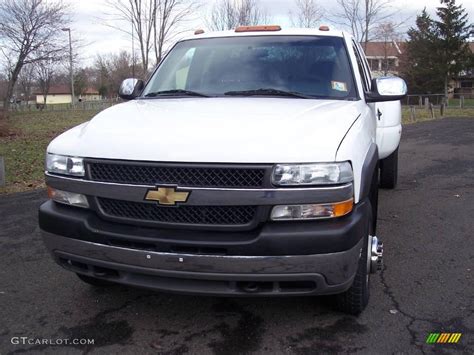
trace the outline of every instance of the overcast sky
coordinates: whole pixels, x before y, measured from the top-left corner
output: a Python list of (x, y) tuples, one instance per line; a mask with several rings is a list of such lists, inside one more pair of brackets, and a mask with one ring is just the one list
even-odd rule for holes
[[(73, 36), (78, 37), (86, 44), (81, 50), (81, 61), (85, 64), (91, 64), (97, 54), (115, 53), (121, 50), (131, 51), (131, 40), (129, 35), (107, 26), (105, 20), (111, 11), (107, 6), (106, 0), (65, 0), (71, 3), (73, 11), (73, 23), (71, 27)], [(407, 19), (407, 28), (413, 24), (417, 14), (426, 6), (429, 13), (434, 14), (436, 8), (439, 4), (439, 0), (392, 0), (392, 7), (399, 9), (398, 20)], [(273, 23), (285, 26), (289, 26), (288, 14), (294, 5), (294, 0), (256, 0), (270, 15)], [(205, 27), (204, 18), (215, 0), (202, 0), (201, 12), (195, 15), (195, 19), (189, 27), (198, 28)], [(474, 10), (474, 0), (458, 0), (467, 10), (470, 16), (470, 22), (473, 22)], [(334, 12), (335, 0), (319, 0), (319, 4), (328, 13)], [(118, 24), (124, 28), (126, 24)]]

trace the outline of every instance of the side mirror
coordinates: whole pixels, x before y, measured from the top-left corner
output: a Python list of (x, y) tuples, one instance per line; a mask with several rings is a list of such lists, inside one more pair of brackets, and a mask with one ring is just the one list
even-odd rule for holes
[(119, 91), (119, 95), (122, 99), (127, 100), (131, 100), (135, 98), (140, 94), (144, 87), (144, 83), (143, 80), (133, 78), (129, 78), (124, 80), (121, 84)]
[(372, 80), (372, 91), (366, 95), (366, 102), (376, 102), (393, 101), (397, 101), (403, 99), (407, 94), (407, 86), (404, 80), (400, 78), (396, 77), (381, 77)]

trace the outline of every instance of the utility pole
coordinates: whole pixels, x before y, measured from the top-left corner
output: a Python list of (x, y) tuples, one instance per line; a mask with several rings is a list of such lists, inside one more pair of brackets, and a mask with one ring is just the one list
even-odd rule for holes
[(74, 85), (73, 68), (73, 59), (72, 46), (71, 33), (71, 29), (69, 28), (62, 28), (62, 31), (67, 31), (69, 36), (69, 44), (70, 54), (69, 52), (70, 60), (70, 70), (71, 90), (71, 97), (72, 101), (71, 102), (72, 108), (74, 108), (75, 104)]

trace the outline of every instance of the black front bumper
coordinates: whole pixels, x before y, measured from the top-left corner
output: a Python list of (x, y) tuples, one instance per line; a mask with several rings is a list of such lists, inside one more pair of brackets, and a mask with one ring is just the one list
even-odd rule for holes
[(40, 206), (39, 219), (46, 245), (58, 263), (72, 271), (121, 283), (175, 292), (226, 295), (273, 295), (326, 294), (342, 292), (351, 286), (356, 271), (362, 245), (367, 235), (367, 219), (370, 205), (365, 201), (360, 202), (349, 215), (338, 219), (309, 222), (291, 222), (267, 223), (252, 231), (236, 232), (199, 231), (149, 228), (113, 223), (102, 220), (94, 212), (60, 205), (50, 201)]

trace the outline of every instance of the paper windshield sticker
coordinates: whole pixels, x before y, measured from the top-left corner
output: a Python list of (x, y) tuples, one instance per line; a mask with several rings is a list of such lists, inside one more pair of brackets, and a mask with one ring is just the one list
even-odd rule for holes
[(331, 81), (332, 88), (333, 90), (346, 92), (348, 91), (347, 86), (348, 85), (344, 82), (335, 81)]

